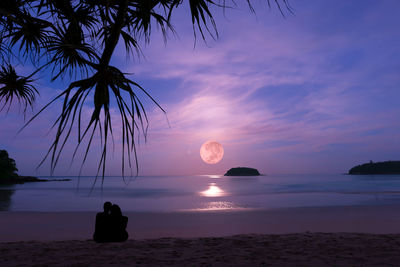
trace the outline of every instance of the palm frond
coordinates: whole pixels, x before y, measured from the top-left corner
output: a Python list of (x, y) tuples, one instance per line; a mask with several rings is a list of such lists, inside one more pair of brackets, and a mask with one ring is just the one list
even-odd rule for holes
[(137, 53), (135, 54), (142, 55), (140, 47), (136, 39), (131, 36), (132, 35), (124, 31), (121, 31), (121, 35), (124, 42), (125, 48), (128, 55), (133, 53), (134, 50)]
[(19, 50), (22, 50), (24, 56), (31, 52), (30, 54), (33, 55), (39, 56), (40, 52), (41, 44), (44, 43), (47, 37), (47, 32), (46, 28), (50, 25), (42, 20), (38, 19), (25, 15), (13, 28), (10, 34), (5, 38), (11, 38), (10, 45), (15, 45), (20, 40), (20, 45)]
[(144, 36), (146, 42), (149, 42), (152, 28), (152, 20), (154, 20), (156, 25), (160, 27), (165, 41), (167, 36), (167, 30), (174, 32), (173, 28), (169, 21), (166, 17), (156, 12), (155, 8), (160, 1), (145, 1), (134, 1), (130, 6), (129, 11), (128, 9), (129, 16), (128, 16), (125, 24), (130, 32), (139, 37)]
[(84, 42), (83, 33), (75, 28), (70, 24), (68, 28), (65, 26), (57, 28), (54, 35), (48, 38), (44, 44), (46, 49), (51, 57), (48, 63), (53, 65), (53, 74), (52, 81), (63, 75), (68, 69), (71, 75), (74, 70), (87, 71), (89, 66), (94, 64), (90, 64), (88, 63), (98, 61), (97, 55), (92, 46)]
[[(208, 7), (210, 5), (217, 5), (216, 3), (211, 0), (189, 0), (190, 7), (192, 19), (193, 30), (196, 38), (196, 33), (195, 26), (197, 23), (197, 27), (200, 32), (203, 39), (205, 41), (205, 37), (202, 26), (202, 24), (213, 39), (219, 38), (218, 37), (218, 32), (216, 24), (211, 12), (210, 11)], [(209, 27), (209, 23), (211, 23), (214, 33), (212, 32), (211, 31)]]
[[(99, 71), (89, 78), (73, 82), (66, 90), (56, 97), (53, 101), (62, 97), (64, 98), (61, 114), (57, 119), (53, 126), (57, 128), (54, 140), (46, 155), (40, 165), (49, 157), (51, 161), (51, 171), (53, 172), (70, 135), (75, 125), (77, 128), (77, 143), (74, 154), (75, 156), (80, 146), (84, 140), (88, 139), (83, 158), (81, 168), (85, 164), (96, 132), (99, 134), (102, 146), (100, 159), (98, 169), (98, 173), (104, 178), (106, 166), (107, 152), (107, 146), (113, 131), (110, 107), (111, 97), (116, 101), (120, 116), (122, 128), (122, 161), (121, 165), (123, 176), (125, 172), (125, 162), (129, 162), (129, 168), (132, 169), (131, 160), (134, 159), (136, 172), (139, 170), (136, 149), (135, 136), (140, 132), (146, 136), (148, 125), (148, 118), (144, 107), (136, 92), (138, 90), (144, 93), (165, 113), (159, 104), (137, 83), (127, 78), (125, 74), (115, 67), (110, 66)], [(89, 121), (84, 127), (83, 123), (84, 120), (82, 110), (86, 102), (89, 95), (93, 95), (94, 103), (94, 108)], [(28, 124), (47, 107), (37, 113), (27, 124)]]
[(0, 84), (3, 85), (0, 89), (0, 102), (4, 102), (0, 110), (1, 112), (8, 104), (8, 110), (9, 110), (14, 99), (16, 98), (19, 103), (23, 106), (25, 115), (28, 106), (32, 106), (37, 94), (39, 94), (36, 88), (32, 85), (33, 79), (31, 78), (33, 74), (27, 77), (21, 76), (18, 75), (13, 67), (9, 64), (6, 66), (2, 66), (0, 72)]

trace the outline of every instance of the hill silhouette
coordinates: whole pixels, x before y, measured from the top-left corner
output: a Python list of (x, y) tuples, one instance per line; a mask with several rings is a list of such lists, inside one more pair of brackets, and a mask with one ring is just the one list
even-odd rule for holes
[(10, 158), (8, 152), (5, 150), (0, 150), (0, 179), (12, 179), (18, 177), (17, 171), (16, 164), (14, 159)]
[(350, 169), (348, 173), (351, 174), (400, 174), (400, 161), (393, 161), (375, 162), (369, 161), (371, 162), (360, 165), (354, 167)]
[(224, 175), (225, 176), (256, 176), (260, 175), (260, 174), (258, 170), (254, 168), (244, 167), (235, 167), (237, 168), (232, 168), (227, 171)]
[(17, 174), (18, 169), (17, 169), (15, 161), (13, 158), (10, 158), (8, 152), (5, 150), (0, 150), (0, 184), (22, 184), (28, 182), (36, 182), (59, 181), (70, 181), (70, 179), (40, 179), (36, 177), (32, 176), (21, 176)]

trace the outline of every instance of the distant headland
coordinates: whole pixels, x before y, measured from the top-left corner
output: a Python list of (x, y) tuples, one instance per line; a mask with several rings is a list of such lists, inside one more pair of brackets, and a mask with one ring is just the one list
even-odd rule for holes
[(64, 181), (71, 181), (71, 179), (42, 179), (32, 176), (18, 176), (20, 175), (9, 178), (6, 178), (0, 179), (0, 185), (13, 184), (22, 184), (30, 182), (46, 182), (55, 181), (59, 182)]
[(16, 168), (16, 164), (14, 159), (10, 158), (7, 151), (5, 150), (0, 150), (0, 184), (22, 184), (28, 182), (37, 182), (60, 181), (70, 181), (70, 179), (40, 179), (36, 177), (30, 176), (21, 176), (17, 174), (18, 169)]
[(224, 175), (225, 176), (259, 176), (260, 174), (258, 170), (254, 168), (242, 167), (235, 167), (237, 168), (232, 168), (227, 171)]
[(349, 170), (348, 174), (354, 175), (371, 174), (400, 174), (400, 161), (393, 161), (375, 162), (369, 161), (371, 162), (360, 165), (354, 167)]

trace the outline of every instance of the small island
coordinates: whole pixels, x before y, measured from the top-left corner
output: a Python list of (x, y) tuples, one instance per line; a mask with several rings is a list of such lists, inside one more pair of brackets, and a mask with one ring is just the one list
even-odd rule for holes
[(232, 168), (227, 171), (224, 175), (225, 176), (259, 176), (260, 174), (258, 170), (254, 168), (242, 167), (235, 167), (237, 168)]
[(348, 174), (353, 175), (357, 175), (378, 174), (400, 174), (400, 161), (391, 161), (379, 162), (375, 162), (369, 161), (371, 162), (360, 165), (354, 167), (349, 170)]
[(70, 181), (70, 179), (41, 179), (36, 177), (30, 176), (21, 176), (17, 174), (18, 168), (17, 170), (16, 164), (14, 159), (10, 158), (7, 151), (5, 150), (0, 150), (0, 184), (22, 184), (28, 182), (37, 182), (60, 181)]

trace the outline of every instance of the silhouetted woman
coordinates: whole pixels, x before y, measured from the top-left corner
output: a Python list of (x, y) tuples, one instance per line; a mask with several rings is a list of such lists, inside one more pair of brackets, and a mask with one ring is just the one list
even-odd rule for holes
[(123, 242), (127, 240), (128, 238), (128, 234), (126, 230), (128, 219), (128, 217), (122, 215), (122, 214), (121, 210), (119, 206), (114, 204), (113, 206), (112, 204), (110, 215), (111, 229), (110, 234), (111, 232), (111, 240), (109, 241), (116, 242)]

